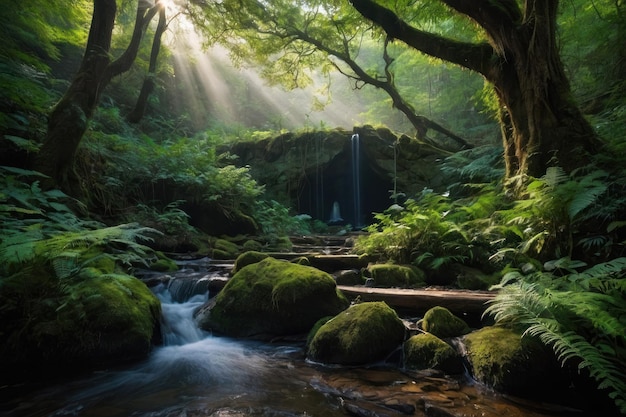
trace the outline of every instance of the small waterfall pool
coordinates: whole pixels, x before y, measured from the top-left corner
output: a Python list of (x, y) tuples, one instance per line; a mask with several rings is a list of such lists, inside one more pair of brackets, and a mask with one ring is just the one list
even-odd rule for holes
[(310, 416), (329, 417), (353, 415), (360, 416), (494, 416), (535, 417), (585, 415), (566, 408), (515, 400), (495, 394), (465, 378), (457, 379), (431, 372), (409, 373), (383, 366), (364, 368), (325, 367), (305, 361), (302, 343), (266, 343), (245, 341), (213, 336), (198, 329), (193, 322), (193, 311), (207, 300), (207, 292), (191, 295), (185, 301), (176, 301), (167, 287), (161, 284), (153, 289), (162, 302), (164, 345), (156, 348), (148, 359), (131, 367), (109, 370), (35, 389), (24, 388), (20, 393), (0, 402), (0, 416), (83, 416), (106, 417), (279, 416)]

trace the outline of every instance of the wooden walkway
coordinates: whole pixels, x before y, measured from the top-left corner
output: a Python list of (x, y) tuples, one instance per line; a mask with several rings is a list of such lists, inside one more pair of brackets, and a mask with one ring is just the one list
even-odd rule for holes
[(422, 313), (433, 307), (440, 306), (445, 307), (455, 314), (462, 314), (481, 315), (488, 306), (488, 302), (494, 299), (497, 293), (489, 291), (422, 289), (377, 288), (358, 286), (337, 286), (350, 300), (358, 297), (362, 301), (383, 301), (393, 308)]

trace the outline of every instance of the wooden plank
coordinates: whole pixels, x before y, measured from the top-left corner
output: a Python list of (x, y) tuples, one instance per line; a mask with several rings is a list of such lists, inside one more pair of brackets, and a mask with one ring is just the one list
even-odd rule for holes
[(440, 306), (445, 307), (455, 314), (466, 314), (479, 315), (483, 313), (487, 306), (487, 302), (493, 300), (497, 293), (489, 291), (454, 290), (420, 289), (377, 288), (357, 286), (337, 286), (350, 300), (358, 297), (362, 301), (385, 301), (390, 307), (413, 312), (422, 313), (433, 307)]

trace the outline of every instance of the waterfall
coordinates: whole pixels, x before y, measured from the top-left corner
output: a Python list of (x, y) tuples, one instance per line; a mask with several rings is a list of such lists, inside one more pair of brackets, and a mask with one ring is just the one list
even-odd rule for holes
[(361, 169), (360, 152), (360, 138), (358, 133), (354, 133), (351, 138), (352, 154), (352, 171), (353, 193), (354, 217), (354, 228), (362, 228), (361, 219), (361, 198), (360, 191), (361, 187), (360, 182)]
[[(206, 332), (199, 329), (194, 320), (193, 313), (208, 300), (208, 293), (191, 295), (188, 299), (179, 301), (175, 298), (173, 293), (165, 285), (161, 285), (153, 290), (156, 296), (160, 299), (162, 311), (161, 326), (164, 346), (178, 346), (199, 341), (207, 336)], [(189, 290), (184, 292), (190, 294)], [(179, 280), (174, 279), (173, 283)]]

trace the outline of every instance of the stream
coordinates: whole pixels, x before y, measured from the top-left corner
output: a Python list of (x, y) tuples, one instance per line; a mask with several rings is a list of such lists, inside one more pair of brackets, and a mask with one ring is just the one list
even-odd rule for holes
[(103, 371), (39, 387), (22, 387), (18, 393), (0, 401), (0, 416), (82, 416), (105, 417), (140, 416), (145, 417), (242, 416), (396, 416), (465, 417), (526, 416), (534, 417), (563, 416), (592, 416), (571, 408), (528, 401), (499, 395), (474, 382), (467, 376), (452, 378), (433, 371), (405, 372), (389, 363), (376, 364), (369, 367), (329, 367), (305, 361), (303, 342), (284, 342), (264, 343), (213, 336), (198, 329), (193, 320), (193, 312), (208, 299), (207, 285), (196, 285), (192, 290), (176, 281), (197, 274), (195, 282), (206, 282), (212, 274), (184, 269), (171, 275), (171, 281), (152, 287), (162, 303), (163, 346), (156, 347), (145, 361), (128, 367)]

